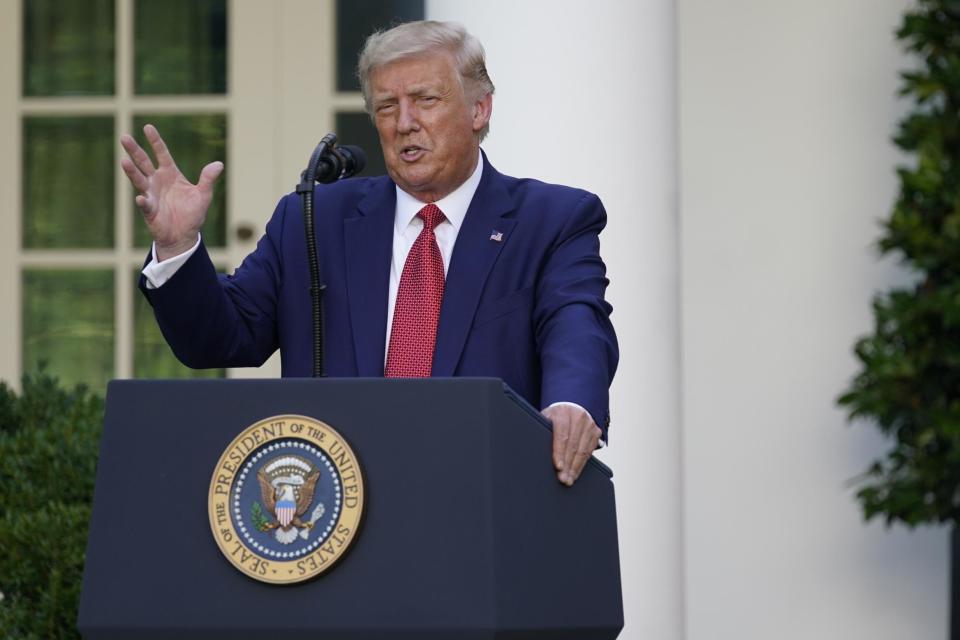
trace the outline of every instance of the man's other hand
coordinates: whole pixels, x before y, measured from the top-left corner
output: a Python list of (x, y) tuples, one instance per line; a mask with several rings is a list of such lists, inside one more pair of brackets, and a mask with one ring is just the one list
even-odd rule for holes
[(602, 433), (588, 412), (580, 407), (567, 404), (555, 404), (543, 410), (542, 414), (550, 420), (553, 426), (553, 460), (559, 481), (568, 486), (572, 486), (579, 476), (586, 463), (596, 448)]
[(121, 165), (131, 183), (139, 193), (136, 197), (136, 202), (154, 239), (158, 260), (164, 260), (182, 253), (194, 246), (212, 199), (214, 183), (223, 171), (224, 164), (218, 161), (207, 164), (202, 170), (196, 185), (192, 184), (180, 171), (159, 133), (153, 125), (149, 124), (144, 127), (144, 132), (154, 152), (157, 162), (156, 167), (146, 153), (130, 135), (121, 136), (121, 144), (129, 157), (122, 158)]

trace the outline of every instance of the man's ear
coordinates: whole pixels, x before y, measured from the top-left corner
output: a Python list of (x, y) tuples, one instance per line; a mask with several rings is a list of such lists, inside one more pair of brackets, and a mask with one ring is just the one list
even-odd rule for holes
[(482, 98), (473, 103), (473, 128), (474, 132), (479, 132), (489, 123), (492, 112), (492, 94), (488, 93)]

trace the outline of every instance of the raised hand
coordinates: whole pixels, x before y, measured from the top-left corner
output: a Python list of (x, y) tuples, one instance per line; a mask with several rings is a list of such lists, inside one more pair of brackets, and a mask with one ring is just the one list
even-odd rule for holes
[(157, 160), (156, 168), (147, 154), (130, 135), (121, 136), (121, 143), (128, 156), (121, 159), (121, 166), (130, 181), (139, 192), (135, 200), (142, 213), (156, 246), (157, 258), (161, 261), (187, 251), (195, 244), (212, 199), (214, 184), (225, 166), (219, 161), (209, 163), (202, 169), (197, 184), (191, 183), (180, 171), (156, 128), (148, 123), (144, 128), (144, 132)]

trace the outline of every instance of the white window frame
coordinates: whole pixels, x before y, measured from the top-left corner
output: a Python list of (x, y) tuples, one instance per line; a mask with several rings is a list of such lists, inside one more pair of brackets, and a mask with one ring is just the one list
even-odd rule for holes
[[(295, 0), (273, 3), (256, 0), (228, 0), (228, 94), (221, 96), (134, 96), (132, 84), (133, 36), (133, 0), (116, 0), (117, 59), (115, 96), (98, 97), (22, 97), (22, 0), (0, 0), (4, 20), (0, 22), (0, 140), (10, 141), (0, 147), (0, 257), (0, 317), (0, 379), (17, 388), (22, 374), (21, 277), (23, 269), (78, 267), (112, 269), (115, 275), (115, 378), (128, 378), (133, 376), (133, 302), (138, 293), (131, 284), (131, 273), (142, 265), (144, 252), (132, 246), (133, 224), (137, 224), (130, 188), (118, 164), (124, 151), (116, 144), (115, 167), (115, 248), (98, 250), (38, 250), (21, 248), (22, 117), (43, 114), (112, 115), (115, 119), (115, 138), (129, 132), (136, 113), (213, 112), (226, 114), (228, 131), (226, 184), (218, 188), (227, 188), (227, 247), (210, 251), (214, 262), (233, 268), (253, 248), (279, 197), (292, 190), (317, 141), (334, 126), (336, 111), (362, 111), (360, 93), (338, 93), (335, 87), (335, 6), (333, 1)], [(228, 377), (278, 377), (280, 360), (277, 354), (261, 368), (227, 370)], [(236, 229), (242, 225), (255, 229), (251, 240), (238, 240)]]

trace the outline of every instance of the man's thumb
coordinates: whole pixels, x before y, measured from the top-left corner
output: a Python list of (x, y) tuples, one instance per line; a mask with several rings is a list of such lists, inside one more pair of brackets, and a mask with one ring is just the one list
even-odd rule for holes
[(201, 171), (197, 186), (205, 190), (212, 190), (214, 184), (223, 171), (224, 167), (223, 163), (219, 161), (215, 161), (206, 165)]

